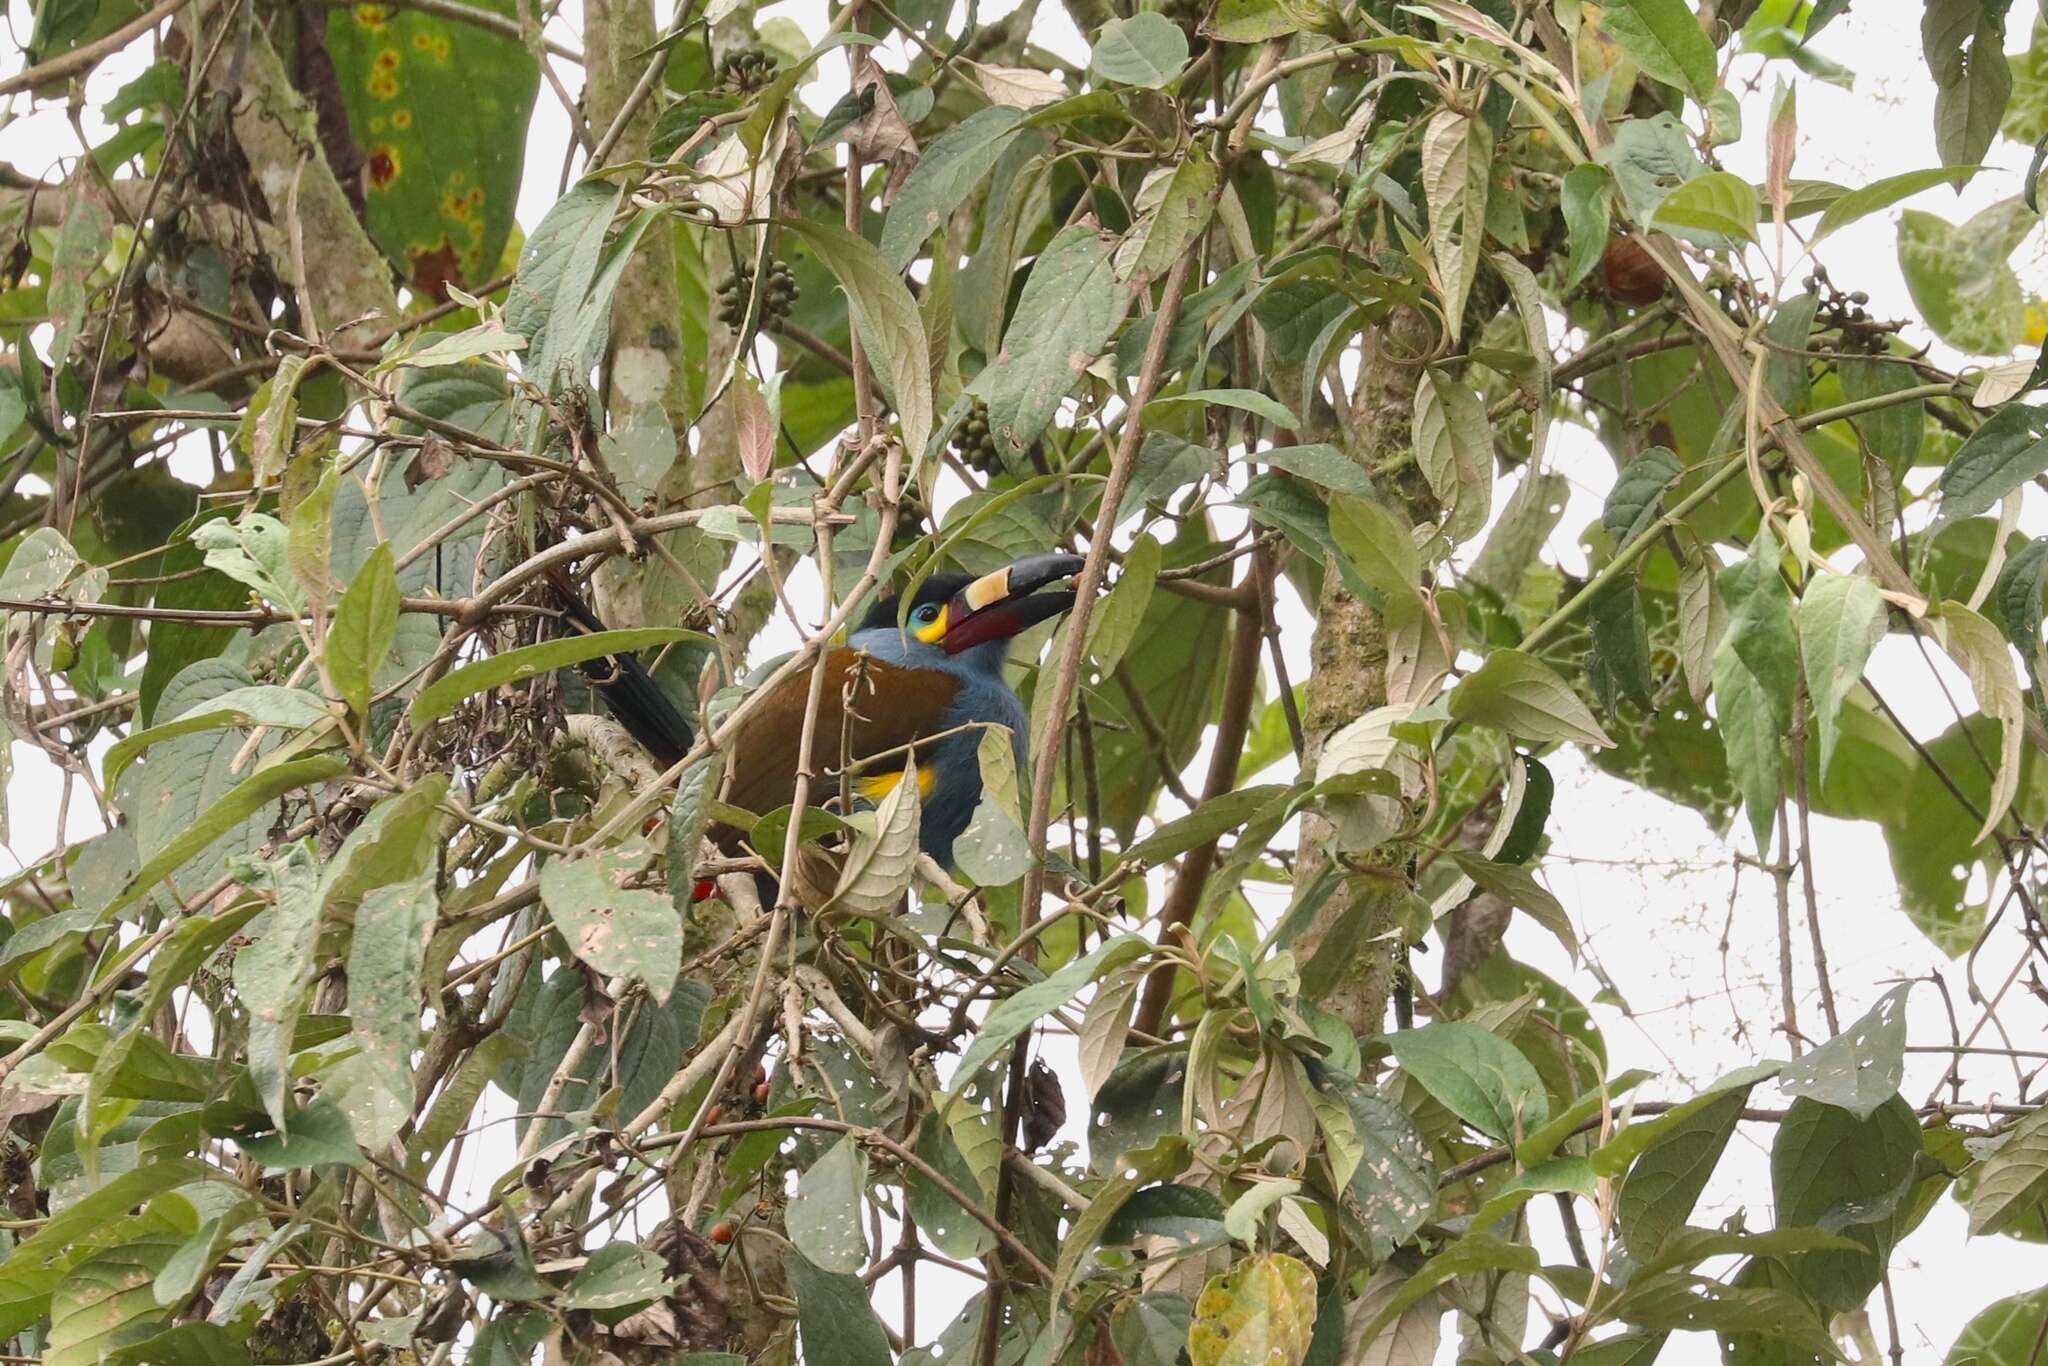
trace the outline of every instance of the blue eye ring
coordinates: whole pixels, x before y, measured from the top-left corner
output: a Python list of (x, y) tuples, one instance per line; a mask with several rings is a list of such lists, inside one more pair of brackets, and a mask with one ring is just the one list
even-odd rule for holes
[(928, 603), (917, 607), (912, 614), (914, 619), (927, 624), (937, 620), (939, 609), (938, 604)]

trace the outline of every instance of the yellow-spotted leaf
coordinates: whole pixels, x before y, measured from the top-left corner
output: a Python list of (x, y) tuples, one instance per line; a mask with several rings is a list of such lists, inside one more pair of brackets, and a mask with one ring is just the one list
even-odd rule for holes
[[(450, 284), (475, 286), (495, 276), (514, 218), (528, 123), (540, 79), (536, 60), (516, 38), (422, 12), (372, 3), (326, 11), (328, 46), (356, 145), (362, 150), (366, 224), (374, 240), (414, 287), (440, 299)], [(510, 0), (470, 0), (484, 11), (509, 16), (517, 14)]]

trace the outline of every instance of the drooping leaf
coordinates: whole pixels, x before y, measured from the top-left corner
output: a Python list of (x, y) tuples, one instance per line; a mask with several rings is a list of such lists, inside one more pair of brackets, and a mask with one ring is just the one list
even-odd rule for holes
[(1825, 575), (1810, 584), (1799, 600), (1796, 615), (1801, 657), (1819, 739), (1820, 771), (1824, 779), (1840, 738), (1840, 711), (1845, 698), (1862, 677), (1866, 662), (1885, 627), (1885, 606), (1875, 583), (1858, 575)]
[(897, 411), (906, 451), (914, 458), (923, 454), (933, 428), (933, 405), (928, 342), (922, 316), (899, 275), (873, 246), (841, 228), (805, 219), (788, 221), (787, 229), (799, 235), (845, 289), (855, 328), (878, 363), (876, 371)]
[(862, 1216), (867, 1163), (853, 1137), (840, 1138), (802, 1174), (786, 1218), (790, 1239), (804, 1258), (824, 1272), (842, 1275), (855, 1275), (866, 1265), (868, 1251)]
[(340, 696), (359, 717), (367, 713), (373, 685), (390, 652), (399, 627), (400, 592), (389, 543), (380, 543), (341, 597), (326, 636), (327, 664), (330, 676)]
[(1979, 163), (1995, 137), (2012, 92), (2012, 76), (2004, 51), (2004, 5), (1983, 3), (1979, 0), (1928, 0), (1921, 21), (1923, 51), (1936, 87), (1934, 131), (1936, 146), (1945, 167), (1957, 167)]
[(943, 227), (948, 217), (970, 196), (1018, 134), (1024, 110), (997, 105), (973, 113), (927, 145), (890, 208), (881, 236), (881, 252), (887, 263), (898, 269), (906, 268), (930, 235)]
[(2019, 1119), (1994, 1153), (1985, 1159), (1969, 1198), (1971, 1235), (2002, 1232), (2048, 1199), (2048, 1110), (2037, 1109)]

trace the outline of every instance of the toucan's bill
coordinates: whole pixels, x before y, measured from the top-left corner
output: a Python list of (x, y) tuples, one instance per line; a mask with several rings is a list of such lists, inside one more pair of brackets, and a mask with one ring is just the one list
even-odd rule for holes
[(1029, 556), (975, 580), (955, 594), (947, 608), (945, 632), (939, 644), (950, 655), (993, 641), (1007, 639), (1074, 606), (1076, 595), (1072, 588), (1037, 591), (1078, 575), (1084, 564), (1082, 557), (1067, 553), (1051, 553)]

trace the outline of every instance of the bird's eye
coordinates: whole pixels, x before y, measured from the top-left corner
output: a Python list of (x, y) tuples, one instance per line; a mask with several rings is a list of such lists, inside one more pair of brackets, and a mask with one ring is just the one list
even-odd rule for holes
[(928, 604), (918, 607), (914, 614), (915, 619), (923, 623), (929, 624), (937, 619), (938, 609), (936, 604)]

